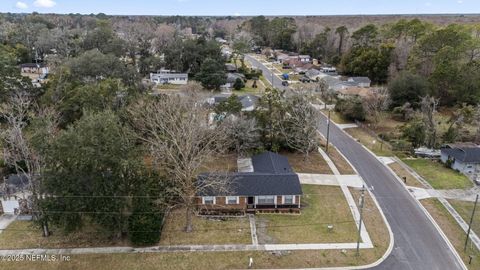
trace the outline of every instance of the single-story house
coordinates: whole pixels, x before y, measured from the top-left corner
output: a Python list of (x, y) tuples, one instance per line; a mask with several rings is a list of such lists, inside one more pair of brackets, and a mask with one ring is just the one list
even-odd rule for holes
[(476, 181), (480, 172), (480, 146), (475, 144), (468, 143), (464, 144), (448, 144), (441, 148), (441, 161), (446, 164), (448, 164), (451, 168), (460, 172), (466, 175)]
[(230, 73), (236, 73), (237, 71), (237, 67), (233, 64), (230, 63), (226, 63), (225, 66), (226, 71)]
[(246, 78), (244, 74), (238, 73), (227, 73), (227, 75), (226, 84), (225, 84), (221, 87), (225, 89), (229, 89), (233, 88), (233, 86), (235, 82), (237, 79), (242, 79), (240, 80), (246, 81)]
[[(242, 105), (242, 111), (246, 111), (247, 112), (255, 110), (259, 97), (254, 95), (248, 94), (246, 95), (238, 96), (238, 100)], [(211, 106), (215, 106), (222, 102), (227, 100), (230, 95), (231, 94), (219, 94), (209, 98), (206, 102)]]
[(23, 63), (25, 64), (20, 64), (21, 73), (40, 74), (48, 74), (49, 72), (49, 68), (45, 65), (42, 63)]
[[(27, 189), (29, 182), (27, 175), (13, 174), (4, 179), (4, 183), (0, 191), (1, 196), (0, 198), (0, 202), (3, 213), (10, 214), (14, 214), (18, 213), (22, 210), (22, 206), (26, 201), (25, 199), (29, 197), (29, 192)], [(28, 208), (25, 205), (23, 208), (24, 209)]]
[(367, 77), (349, 77), (347, 80), (347, 82), (350, 82), (355, 84), (356, 86), (361, 87), (370, 87), (371, 83), (371, 80)]
[(335, 67), (322, 67), (320, 71), (323, 73), (334, 76), (338, 75), (337, 71)]
[(282, 53), (277, 53), (276, 56), (276, 61), (278, 61), (280, 63), (284, 63), (284, 61), (286, 61), (291, 58), (290, 57), (288, 54)]
[(311, 59), (310, 55), (299, 55), (298, 57), (299, 61), (305, 64), (310, 63), (312, 63), (312, 57)]
[[(201, 214), (215, 214), (244, 213), (248, 212), (255, 213), (259, 211), (290, 212), (300, 212), (302, 191), (298, 175), (291, 168), (287, 158), (278, 154), (270, 152), (266, 152), (252, 157), (253, 172), (239, 172), (226, 174), (228, 193), (219, 192), (214, 190), (202, 190), (195, 199), (198, 210)], [(199, 184), (203, 184), (211, 179), (212, 174), (203, 174), (198, 177)], [(212, 177), (218, 177), (217, 173)]]
[(178, 73), (173, 71), (167, 70), (161, 70), (157, 73), (150, 73), (150, 80), (152, 83), (159, 84), (169, 84), (184, 85), (188, 83), (188, 74), (186, 73)]

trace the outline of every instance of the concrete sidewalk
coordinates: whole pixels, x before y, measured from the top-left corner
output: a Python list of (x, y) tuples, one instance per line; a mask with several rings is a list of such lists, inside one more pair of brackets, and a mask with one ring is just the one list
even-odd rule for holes
[(310, 174), (298, 173), (299, 178), (301, 183), (303, 184), (322, 185), (326, 185), (339, 186), (343, 185), (348, 187), (361, 188), (363, 187), (364, 183), (360, 176), (356, 175), (340, 175), (318, 174)]
[[(125, 253), (151, 253), (174, 252), (209, 252), (242, 251), (280, 251), (303, 250), (328, 250), (351, 249), (356, 249), (356, 243), (325, 243), (323, 244), (273, 244), (251, 245), (187, 245), (165, 246), (157, 246), (140, 248), (128, 247), (108, 247), (86, 248), (47, 249), (22, 249), (0, 250), (0, 256), (13, 255), (25, 255), (30, 254), (34, 255), (41, 254), (60, 254), (64, 255), (73, 254), (102, 254)], [(372, 243), (360, 243), (360, 249), (374, 248), (373, 247)]]

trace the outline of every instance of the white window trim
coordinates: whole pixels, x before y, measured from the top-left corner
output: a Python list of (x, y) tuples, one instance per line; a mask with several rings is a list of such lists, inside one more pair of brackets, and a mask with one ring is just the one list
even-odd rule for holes
[[(213, 205), (217, 204), (216, 203), (216, 197), (214, 196), (203, 196), (202, 199), (202, 204), (206, 205), (205, 200), (205, 198), (209, 198), (212, 197), (213, 199)], [(209, 205), (208, 203), (207, 205)]]
[(282, 204), (285, 204), (285, 197), (288, 196), (292, 196), (292, 203), (290, 204), (295, 204), (296, 202), (296, 196), (294, 195), (283, 195), (282, 198)]
[[(239, 203), (239, 196), (227, 196), (225, 198), (225, 203), (228, 205), (238, 205)], [(235, 197), (236, 199), (236, 203), (229, 203), (229, 202), (228, 198), (231, 197), (229, 198)]]

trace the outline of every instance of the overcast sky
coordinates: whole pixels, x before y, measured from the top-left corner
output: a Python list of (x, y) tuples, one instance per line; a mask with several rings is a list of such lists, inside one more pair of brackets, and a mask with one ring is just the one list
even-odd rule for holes
[(15, 12), (15, 13), (36, 11), (42, 13), (77, 13), (88, 14), (101, 12), (114, 15), (337, 15), (360, 14), (428, 14), (451, 13), (480, 13), (480, 0), (345, 0), (212, 0), (23, 0), (19, 1), (11, 0), (0, 0), (0, 12)]

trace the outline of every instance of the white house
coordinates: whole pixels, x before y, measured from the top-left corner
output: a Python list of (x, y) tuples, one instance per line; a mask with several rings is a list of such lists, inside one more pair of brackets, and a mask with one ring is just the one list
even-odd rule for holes
[(188, 74), (186, 73), (178, 73), (168, 70), (160, 70), (159, 73), (150, 73), (150, 81), (157, 84), (169, 84), (184, 85), (188, 83)]
[(458, 171), (464, 174), (474, 180), (479, 179), (480, 171), (480, 146), (473, 144), (450, 144), (441, 148), (441, 161), (449, 166), (453, 169)]

